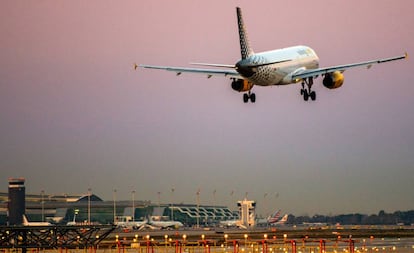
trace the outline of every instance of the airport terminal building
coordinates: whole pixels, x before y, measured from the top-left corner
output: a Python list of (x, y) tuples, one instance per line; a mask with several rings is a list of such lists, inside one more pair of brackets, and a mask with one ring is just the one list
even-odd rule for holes
[[(185, 226), (211, 226), (223, 220), (231, 220), (239, 218), (238, 212), (231, 211), (227, 206), (212, 206), (188, 204), (154, 204), (149, 201), (104, 201), (95, 194), (77, 195), (50, 195), (44, 194), (25, 194), (25, 210), (21, 210), (27, 217), (29, 221), (47, 221), (56, 224), (66, 224), (74, 221), (77, 223), (87, 222), (89, 217), (91, 222), (102, 224), (110, 224), (122, 217), (131, 217), (134, 213), (134, 221), (143, 220), (147, 217), (150, 216), (156, 219), (181, 221)], [(0, 192), (0, 225), (8, 225), (9, 221), (8, 214), (10, 202), (8, 193)]]

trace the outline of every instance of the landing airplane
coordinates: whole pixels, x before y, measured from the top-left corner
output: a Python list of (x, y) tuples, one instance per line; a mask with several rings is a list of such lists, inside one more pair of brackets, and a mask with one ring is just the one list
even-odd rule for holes
[(134, 64), (134, 69), (140, 68), (158, 69), (176, 72), (177, 76), (184, 72), (204, 74), (209, 78), (215, 75), (228, 77), (232, 80), (231, 85), (232, 89), (239, 92), (244, 92), (242, 100), (246, 103), (250, 100), (253, 104), (256, 100), (256, 95), (251, 91), (254, 86), (266, 86), (294, 84), (300, 82), (302, 83), (301, 94), (305, 101), (316, 99), (316, 93), (311, 89), (314, 83), (314, 79), (319, 76), (323, 76), (323, 85), (329, 89), (335, 89), (341, 87), (344, 82), (344, 77), (343, 73), (346, 69), (365, 66), (369, 69), (374, 64), (378, 64), (408, 58), (407, 54), (395, 57), (379, 59), (348, 64), (321, 68), (319, 66), (319, 59), (314, 50), (307, 46), (302, 45), (258, 53), (254, 53), (249, 43), (242, 15), (241, 9), (237, 6), (236, 10), (237, 14), (239, 35), (241, 52), (241, 58), (235, 65), (223, 64), (201, 63), (191, 63), (197, 65), (208, 67), (217, 67), (222, 69), (212, 69), (147, 65), (140, 65)]

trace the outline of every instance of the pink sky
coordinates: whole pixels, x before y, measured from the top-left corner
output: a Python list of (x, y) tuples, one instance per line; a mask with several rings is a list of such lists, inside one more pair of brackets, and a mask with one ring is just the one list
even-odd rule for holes
[[(414, 68), (412, 59), (374, 66), (369, 72), (365, 68), (346, 71), (344, 86), (334, 91), (323, 88), (319, 78), (315, 86), (318, 97), (317, 102), (305, 103), (300, 95), (300, 85), (268, 88), (256, 87), (257, 104), (243, 104), (241, 94), (231, 91), (230, 80), (188, 74), (178, 77), (169, 72), (145, 70), (132, 71), (132, 63), (184, 66), (193, 61), (234, 64), (240, 57), (235, 11), (236, 5), (241, 7), (251, 43), (256, 52), (300, 44), (310, 46), (317, 52), (322, 66), (342, 64), (414, 52), (413, 18), (414, 2), (409, 0), (325, 1), (99, 1), (1, 1), (0, 9), (0, 170), (3, 177), (0, 186), (6, 192), (8, 177), (26, 176), (27, 192), (81, 193), (90, 188), (98, 195), (109, 200), (115, 187), (121, 198), (128, 199), (132, 190), (136, 190), (138, 199), (157, 201), (157, 192), (162, 192), (162, 202), (195, 202), (196, 190), (201, 189), (201, 202), (212, 205), (214, 189), (218, 203), (235, 208), (235, 201), (246, 195), (262, 203), (260, 212), (269, 213), (278, 208), (294, 214), (361, 212), (375, 213), (382, 209), (388, 211), (414, 209), (412, 190), (414, 156), (414, 89), (410, 75)], [(170, 190), (173, 186), (176, 190), (172, 198)]]

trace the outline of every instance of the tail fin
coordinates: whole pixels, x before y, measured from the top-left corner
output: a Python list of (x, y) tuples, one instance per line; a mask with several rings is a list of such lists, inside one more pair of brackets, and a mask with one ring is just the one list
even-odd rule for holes
[(273, 215), (268, 218), (268, 222), (270, 223), (274, 223), (278, 221), (279, 221), (280, 213), (281, 215), (281, 211), (280, 209), (274, 213), (273, 214)]
[(26, 215), (23, 214), (23, 225), (27, 226), (28, 224), (29, 226), (29, 222), (26, 216)]
[(253, 50), (250, 47), (248, 39), (246, 30), (244, 24), (243, 18), (242, 17), (242, 13), (240, 7), (238, 7), (236, 8), (237, 12), (238, 26), (239, 31), (240, 45), (242, 59), (244, 59), (248, 57), (253, 54), (254, 54)]
[(288, 218), (288, 214), (285, 214), (282, 218), (278, 223), (281, 224), (283, 224), (287, 222)]

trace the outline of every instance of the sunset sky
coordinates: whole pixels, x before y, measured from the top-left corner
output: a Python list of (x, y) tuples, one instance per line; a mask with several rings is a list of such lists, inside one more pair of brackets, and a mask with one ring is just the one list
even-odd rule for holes
[(323, 88), (321, 78), (316, 79), (317, 102), (304, 102), (300, 94), (300, 84), (268, 88), (254, 87), (258, 102), (243, 104), (241, 93), (233, 91), (228, 78), (183, 74), (178, 77), (172, 72), (141, 69), (133, 70), (133, 63), (187, 67), (189, 62), (236, 63), (240, 57), (236, 18), (236, 5), (241, 7), (252, 48), (257, 52), (297, 45), (307, 45), (315, 50), (323, 67), (414, 53), (414, 2), (410, 0), (286, 1), (200, 1), (190, 0), (168, 1), (149, 0), (135, 1), (6, 1), (0, 1), (0, 183), (0, 191), (7, 192), (8, 177), (25, 177), (27, 193), (86, 193), (88, 188), (105, 200), (112, 200), (113, 189), (117, 189), (117, 198), (128, 200), (135, 189), (135, 199), (158, 201), (158, 191), (162, 203), (194, 203), (199, 188), (201, 204), (225, 205), (236, 210), (236, 201), (246, 197), (257, 201), (259, 214), (267, 214), (277, 209), (296, 215), (388, 212), (414, 209), (414, 82), (411, 75), (414, 70), (413, 59), (377, 65), (370, 69), (360, 68), (345, 71), (345, 84), (335, 91)]

